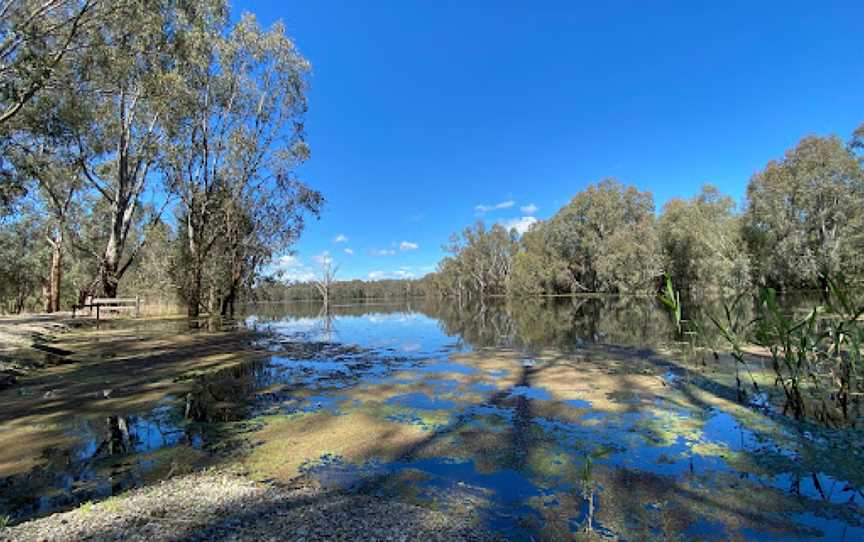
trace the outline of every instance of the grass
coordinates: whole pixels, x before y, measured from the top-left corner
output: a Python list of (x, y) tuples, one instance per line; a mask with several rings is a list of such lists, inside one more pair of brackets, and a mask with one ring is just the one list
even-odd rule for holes
[[(864, 309), (849, 284), (826, 277), (827, 290), (822, 303), (812, 307), (803, 315), (788, 314), (779, 304), (777, 294), (772, 288), (763, 288), (758, 292), (756, 317), (748, 321), (737, 316), (740, 302), (750, 298), (750, 292), (741, 292), (731, 304), (723, 304), (724, 314), (721, 318), (709, 314), (709, 318), (720, 333), (736, 362), (736, 384), (739, 402), (748, 398), (739, 370), (745, 371), (755, 392), (760, 393), (759, 385), (743, 352), (744, 345), (751, 343), (764, 347), (769, 353), (775, 388), (781, 390), (785, 398), (784, 413), (790, 412), (797, 419), (811, 418), (830, 426), (854, 426), (864, 402), (864, 327), (861, 322)], [(681, 300), (667, 276), (665, 290), (657, 296), (673, 317), (681, 334)]]
[(4, 528), (10, 525), (12, 521), (12, 520), (11, 516), (7, 515), (0, 515), (0, 529)]

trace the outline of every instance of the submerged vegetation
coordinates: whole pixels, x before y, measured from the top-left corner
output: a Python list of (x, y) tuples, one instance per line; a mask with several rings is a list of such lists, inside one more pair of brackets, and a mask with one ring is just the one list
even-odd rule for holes
[[(273, 520), (292, 537), (318, 539), (307, 525), (338, 538), (403, 538), (415, 528), (420, 539), (674, 539), (852, 538), (864, 535), (864, 123), (847, 140), (810, 135), (751, 177), (742, 206), (710, 184), (691, 197), (670, 199), (658, 210), (653, 193), (609, 177), (588, 185), (547, 220), (471, 224), (450, 237), (436, 271), (412, 280), (337, 280), (338, 265), (327, 251), (318, 257), (319, 279), (289, 281), (277, 270), (311, 219), (323, 212), (324, 196), (297, 176), (310, 154), (304, 127), (311, 67), (279, 22), (264, 29), (251, 14), (232, 14), (227, 0), (0, 0), (0, 314), (77, 310), (87, 298), (145, 297), (186, 318), (63, 321), (54, 314), (5, 318), (0, 340), (0, 532), (15, 539), (51, 538), (174, 537), (172, 521), (190, 538), (218, 538), (249, 527), (243, 539), (273, 538)], [(385, 537), (367, 527), (383, 518), (391, 522)], [(33, 518), (76, 506), (75, 517)], [(420, 248), (405, 240), (381, 255)], [(349, 510), (336, 520), (328, 517), (333, 506)], [(412, 276), (406, 269), (368, 276)], [(126, 489), (145, 488), (127, 501)]]

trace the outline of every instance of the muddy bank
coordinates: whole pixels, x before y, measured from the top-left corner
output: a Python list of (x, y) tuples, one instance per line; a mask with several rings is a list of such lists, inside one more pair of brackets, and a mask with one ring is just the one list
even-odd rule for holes
[(198, 540), (228, 539), (238, 541), (283, 540), (496, 540), (494, 536), (482, 527), (469, 515), (455, 515), (381, 498), (329, 492), (313, 486), (288, 488), (254, 483), (242, 478), (224, 474), (203, 473), (176, 478), (96, 503), (88, 503), (75, 510), (0, 530), (0, 541), (44, 540), (51, 541), (81, 540), (102, 541), (125, 540), (131, 541)]
[[(188, 331), (188, 322), (175, 320), (153, 321), (126, 320), (111, 323), (108, 328), (62, 327), (62, 323), (44, 324), (59, 332), (29, 348), (20, 348), (1, 354), (15, 381), (14, 387), (0, 392), (0, 477), (22, 472), (45, 461), (44, 453), (70, 440), (70, 424), (81, 417), (104, 421), (106, 414), (121, 420), (125, 414), (150, 410), (169, 395), (181, 397), (190, 391), (189, 376), (228, 367), (263, 354), (265, 350), (255, 342), (258, 334), (250, 330), (236, 329), (228, 331)], [(33, 329), (32, 324), (17, 324), (18, 330)]]
[[(815, 428), (784, 416), (770, 393), (743, 402), (736, 396), (736, 360), (674, 343), (652, 347), (619, 345), (581, 339), (568, 347), (465, 346), (432, 320), (408, 311), (329, 320), (287, 318), (251, 331), (180, 330), (177, 322), (132, 322), (96, 332), (69, 332), (50, 346), (71, 352), (68, 363), (47, 368), (13, 393), (0, 393), (0, 473), (0, 516), (7, 513), (20, 539), (40, 528), (55, 539), (136, 537), (160, 538), (159, 529), (184, 539), (377, 538), (391, 536), (379, 517), (406, 519), (396, 530), (414, 538), (435, 538), (438, 531), (414, 532), (445, 514), (444, 538), (458, 538), (476, 522), (506, 539), (573, 540), (594, 535), (640, 540), (721, 538), (736, 539), (851, 539), (864, 533), (861, 432)], [(182, 515), (160, 508), (143, 518), (118, 512), (123, 501), (177, 483), (191, 504), (188, 527)], [(766, 390), (773, 380), (760, 352), (752, 352), (755, 377)], [(224, 500), (208, 480), (213, 476), (229, 478)], [(275, 508), (257, 491), (279, 494)], [(46, 514), (72, 509), (76, 512), (35, 519)]]
[(11, 316), (0, 316), (0, 390), (14, 386), (23, 378), (44, 367), (51, 361), (47, 356), (63, 356), (66, 352), (53, 349), (49, 343), (55, 341), (58, 336), (72, 331), (89, 328), (96, 324), (95, 320), (88, 318), (72, 318), (70, 313), (55, 313), (53, 314), (34, 314)]

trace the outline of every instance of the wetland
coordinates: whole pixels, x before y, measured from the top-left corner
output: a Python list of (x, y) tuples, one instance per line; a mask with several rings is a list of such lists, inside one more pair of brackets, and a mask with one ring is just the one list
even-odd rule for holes
[(221, 472), (261, 486), (315, 488), (327, 495), (347, 495), (451, 514), (503, 539), (718, 540), (858, 540), (864, 537), (864, 438), (859, 417), (851, 427), (833, 428), (783, 415), (764, 351), (748, 349), (746, 355), (763, 392), (739, 401), (734, 358), (677, 340), (673, 323), (651, 297), (588, 296), (517, 301), (493, 300), (479, 307), (430, 300), (334, 305), (326, 315), (315, 302), (245, 306), (239, 319), (216, 326), (185, 319), (119, 319), (38, 338), (48, 349), (19, 348), (5, 355), (42, 366), (0, 393), (0, 514), (16, 523), (121, 497), (129, 490), (201, 473)]

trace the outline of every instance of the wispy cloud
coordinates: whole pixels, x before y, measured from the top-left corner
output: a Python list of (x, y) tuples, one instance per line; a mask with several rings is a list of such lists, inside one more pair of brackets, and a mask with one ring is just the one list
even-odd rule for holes
[(323, 252), (315, 255), (311, 258), (319, 265), (324, 265), (332, 263), (333, 259), (329, 251), (323, 251)]
[(532, 216), (537, 212), (538, 208), (535, 204), (531, 203), (530, 204), (520, 207), (521, 212), (526, 216)]
[(395, 250), (389, 249), (375, 249), (370, 252), (374, 256), (388, 256), (393, 255), (395, 254)]
[(394, 271), (386, 271), (378, 270), (370, 272), (367, 276), (368, 280), (401, 279), (411, 279), (417, 277), (411, 266), (403, 266)]
[(520, 235), (526, 233), (532, 225), (538, 222), (538, 218), (531, 216), (526, 216), (502, 221), (499, 223), (508, 230), (515, 229)]
[(406, 241), (402, 241), (399, 246), (400, 250), (405, 251), (413, 250), (417, 250), (419, 248), (419, 244), (412, 242)]
[(354, 255), (355, 253), (353, 249), (351, 248), (347, 248), (343, 249), (343, 252), (349, 255)]
[(349, 238), (343, 234), (339, 234), (333, 238), (333, 242), (336, 243), (343, 243), (348, 242)]
[(475, 212), (482, 214), (490, 211), (506, 209), (513, 207), (517, 203), (513, 200), (508, 200), (499, 203), (490, 205), (484, 204), (479, 204), (475, 206)]
[(294, 255), (283, 255), (278, 259), (274, 267), (274, 274), (278, 277), (285, 281), (308, 281), (315, 277), (314, 271), (304, 263), (302, 259)]

